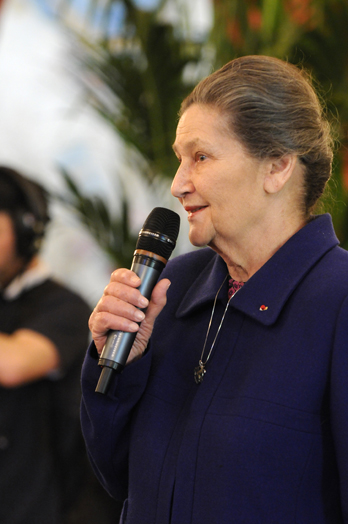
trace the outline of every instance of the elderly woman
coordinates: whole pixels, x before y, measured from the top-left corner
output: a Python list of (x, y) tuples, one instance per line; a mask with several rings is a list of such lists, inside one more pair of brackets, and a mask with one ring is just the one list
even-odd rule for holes
[[(253, 56), (235, 59), (200, 83), (182, 104), (174, 148), (180, 164), (172, 185), (172, 194), (179, 199), (188, 215), (190, 240), (194, 246), (210, 246), (170, 260), (148, 303), (138, 290), (141, 281), (131, 270), (117, 269), (91, 317), (90, 326), (94, 340), (84, 363), (83, 378), (82, 424), (90, 457), (100, 481), (113, 497), (125, 499), (121, 522), (131, 524), (328, 524), (348, 522), (348, 253), (339, 247), (329, 215), (313, 216), (312, 211), (331, 174), (332, 144), (329, 127), (317, 97), (306, 75), (294, 66), (274, 58)], [(101, 351), (109, 329), (138, 332), (127, 365), (105, 396), (94, 393), (100, 372), (96, 358)], [(138, 309), (148, 305), (146, 316)]]

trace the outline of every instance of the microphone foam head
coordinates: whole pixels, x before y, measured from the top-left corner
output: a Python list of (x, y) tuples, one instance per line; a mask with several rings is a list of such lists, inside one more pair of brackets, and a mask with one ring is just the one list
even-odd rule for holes
[(136, 246), (136, 249), (138, 249), (152, 252), (168, 260), (176, 244), (180, 226), (180, 218), (178, 214), (171, 210), (166, 208), (156, 207), (152, 211), (148, 216), (144, 223), (143, 227), (140, 232)]

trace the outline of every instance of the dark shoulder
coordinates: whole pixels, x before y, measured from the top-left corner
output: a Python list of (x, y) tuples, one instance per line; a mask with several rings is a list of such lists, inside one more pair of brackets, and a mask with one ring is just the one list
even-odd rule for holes
[(348, 258), (348, 251), (339, 246), (335, 246), (329, 253), (329, 257), (331, 256), (335, 261), (335, 263), (339, 269), (343, 271), (346, 275), (348, 274), (347, 270)]
[(70, 308), (77, 308), (81, 311), (85, 311), (87, 315), (91, 309), (85, 300), (78, 294), (69, 288), (53, 279), (47, 279), (47, 280), (38, 285), (27, 292), (29, 296), (30, 294), (32, 299), (36, 298), (46, 302), (49, 302), (64, 305), (64, 304), (69, 305)]
[(341, 294), (348, 294), (348, 251), (338, 246), (336, 246), (325, 255), (317, 266), (321, 275), (320, 284), (326, 292)]

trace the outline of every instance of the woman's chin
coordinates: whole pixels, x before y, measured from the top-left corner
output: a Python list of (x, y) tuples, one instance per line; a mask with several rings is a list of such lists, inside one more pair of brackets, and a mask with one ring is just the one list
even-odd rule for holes
[(208, 245), (212, 239), (207, 236), (208, 235), (197, 234), (197, 232), (190, 231), (189, 235), (189, 239), (192, 245), (196, 247), (204, 247)]

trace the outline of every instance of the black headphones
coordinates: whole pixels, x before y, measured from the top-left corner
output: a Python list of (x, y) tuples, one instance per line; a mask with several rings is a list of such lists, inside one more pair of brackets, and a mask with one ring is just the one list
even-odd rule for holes
[(13, 221), (16, 238), (17, 254), (28, 261), (38, 252), (45, 230), (46, 225), (49, 220), (48, 209), (48, 197), (47, 193), (43, 187), (35, 182), (24, 177), (19, 173), (11, 168), (0, 166), (0, 195), (5, 184), (7, 189), (14, 198), (7, 203), (0, 198), (0, 211), (6, 211), (11, 217)]

